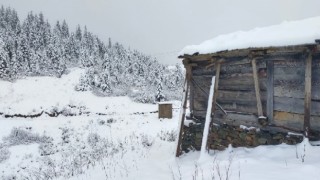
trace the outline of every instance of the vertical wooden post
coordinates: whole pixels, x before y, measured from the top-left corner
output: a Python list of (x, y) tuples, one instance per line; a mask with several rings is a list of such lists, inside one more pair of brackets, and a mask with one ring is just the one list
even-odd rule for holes
[(257, 61), (253, 58), (251, 62), (252, 62), (253, 75), (255, 90), (256, 98), (257, 102), (258, 116), (263, 116), (262, 105), (261, 101), (260, 90), (258, 78), (257, 73), (256, 62)]
[(304, 109), (304, 133), (305, 137), (309, 137), (310, 135), (310, 123), (311, 105), (311, 88), (312, 84), (311, 83), (312, 63), (312, 54), (310, 50), (306, 61), (305, 76), (305, 90)]
[[(212, 98), (213, 98), (212, 101), (211, 118), (212, 118), (210, 123), (208, 136), (210, 136), (211, 128), (213, 124), (213, 120), (215, 112), (216, 102), (218, 95), (218, 87), (220, 75), (221, 64), (218, 60), (215, 64), (215, 79), (214, 90), (214, 94)], [(209, 150), (211, 145), (210, 137), (209, 139), (208, 137), (206, 144), (207, 142), (206, 146), (207, 150)]]
[(267, 115), (269, 122), (273, 123), (273, 119), (274, 103), (274, 69), (274, 62), (272, 61), (267, 61)]
[(190, 85), (189, 100), (189, 106), (191, 118), (193, 116), (194, 108), (194, 91), (195, 87), (193, 86), (195, 86), (193, 82), (192, 78), (191, 76), (190, 83), (189, 87)]
[(212, 106), (211, 112), (213, 116), (213, 113), (214, 115), (216, 104), (216, 100), (218, 96), (218, 87), (220, 72), (221, 66), (220, 62), (216, 62), (215, 65), (215, 72), (216, 70), (215, 77), (214, 93), (213, 97)]
[(184, 88), (184, 92), (182, 106), (183, 109), (182, 110), (181, 119), (179, 119), (180, 121), (180, 127), (178, 138), (176, 153), (176, 157), (179, 157), (181, 154), (182, 149), (181, 148), (182, 140), (184, 125), (184, 120), (186, 116), (186, 112), (188, 96), (189, 92), (190, 83), (192, 75), (191, 68), (192, 67), (187, 64), (185, 64), (186, 70), (186, 76)]

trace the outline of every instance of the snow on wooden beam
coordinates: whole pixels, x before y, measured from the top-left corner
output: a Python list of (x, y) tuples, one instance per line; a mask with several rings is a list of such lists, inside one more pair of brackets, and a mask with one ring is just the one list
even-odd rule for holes
[(283, 46), (266, 47), (258, 48), (253, 48), (241, 49), (221, 51), (220, 52), (205, 54), (187, 55), (187, 54), (179, 56), (178, 58), (182, 58), (189, 59), (193, 61), (212, 61), (212, 58), (217, 59), (225, 58), (238, 57), (246, 57), (250, 55), (253, 55), (257, 57), (259, 56), (272, 55), (277, 55), (292, 54), (301, 53), (305, 52), (306, 49), (315, 49), (320, 50), (320, 46), (315, 43), (311, 43), (313, 44), (303, 44), (299, 45)]

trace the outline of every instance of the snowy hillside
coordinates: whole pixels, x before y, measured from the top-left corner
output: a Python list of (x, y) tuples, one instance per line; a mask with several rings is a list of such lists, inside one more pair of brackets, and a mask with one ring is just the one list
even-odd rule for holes
[[(296, 146), (283, 145), (273, 146), (261, 146), (253, 149), (243, 148), (230, 148), (222, 152), (212, 152), (198, 162), (200, 152), (192, 152), (184, 155), (179, 158), (175, 158), (175, 143), (180, 103), (174, 101), (174, 108), (173, 119), (157, 119), (157, 106), (132, 102), (128, 97), (98, 97), (89, 92), (78, 92), (72, 88), (84, 71), (80, 69), (73, 69), (68, 75), (64, 75), (60, 78), (48, 77), (30, 77), (11, 83), (4, 81), (0, 81), (0, 109), (4, 112), (0, 118), (0, 179), (96, 179), (131, 179), (147, 180), (154, 179), (181, 179), (185, 180), (202, 179), (221, 179), (264, 180), (302, 179), (315, 180), (319, 178), (320, 156), (320, 147), (312, 146), (306, 141)], [(54, 108), (58, 112), (64, 112), (53, 118), (44, 113), (40, 116), (35, 118), (5, 118), (5, 114), (35, 114), (41, 111), (52, 112)]]
[[(89, 91), (81, 92), (83, 91), (75, 91), (75, 88), (79, 81), (80, 76), (86, 72), (82, 69), (74, 68), (68, 75), (64, 75), (60, 78), (52, 77), (31, 77), (24, 79), (18, 80), (14, 83), (4, 81), (0, 81), (0, 92), (0, 112), (8, 115), (19, 114), (29, 115), (36, 114), (43, 112), (62, 111), (64, 110), (71, 115), (80, 113), (80, 111), (87, 112), (94, 114), (100, 113), (105, 114), (112, 113), (116, 110), (120, 113), (130, 114), (140, 110), (147, 111), (154, 111), (157, 109), (152, 105), (132, 104), (130, 99), (127, 97), (99, 97), (93, 94)], [(109, 104), (109, 101), (116, 102)]]
[(315, 40), (320, 38), (320, 17), (314, 17), (312, 18), (306, 19), (298, 21), (286, 22), (276, 25), (266, 27), (258, 28), (248, 31), (240, 31), (228, 34), (221, 35), (209, 40), (205, 41), (198, 45), (193, 45), (187, 46), (178, 54), (182, 55), (187, 54), (191, 55), (197, 52), (201, 54), (212, 53), (225, 50), (230, 50), (246, 48), (253, 47), (259, 47), (280, 46), (293, 45), (311, 43), (315, 43)]
[(102, 96), (119, 96), (127, 95), (136, 102), (155, 103), (156, 96), (160, 96), (167, 100), (175, 100), (180, 99), (179, 93), (181, 90), (184, 77), (183, 69), (178, 65), (173, 68), (159, 63), (155, 58), (137, 51), (126, 47), (118, 42), (112, 42), (110, 37), (108, 43), (84, 28), (78, 26), (75, 31), (69, 30), (69, 26), (66, 21), (50, 24), (42, 13), (36, 14), (30, 12), (26, 18), (20, 21), (18, 14), (14, 9), (2, 7), (0, 9), (0, 79), (10, 81), (32, 76), (48, 76), (59, 77), (68, 73), (68, 69), (76, 67), (81, 68), (86, 70), (79, 79), (76, 88), (79, 91), (91, 91)]

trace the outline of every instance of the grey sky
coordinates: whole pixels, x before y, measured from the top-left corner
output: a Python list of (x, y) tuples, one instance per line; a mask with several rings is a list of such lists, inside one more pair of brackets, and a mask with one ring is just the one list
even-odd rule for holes
[(220, 34), (228, 33), (240, 30), (248, 30), (256, 27), (260, 27), (279, 23), (286, 20), (296, 20), (314, 16), (320, 16), (319, 8), (320, 4), (320, 0), (0, 0), (0, 4), (15, 8), (22, 17), (20, 18), (25, 18), (27, 12), (32, 11), (37, 13), (42, 12), (52, 22), (59, 20), (66, 19), (73, 29), (78, 24), (83, 25), (87, 25), (88, 29), (106, 41), (108, 37), (125, 45), (143, 52), (157, 57), (159, 61), (168, 64), (179, 62), (176, 57), (177, 54), (184, 46), (192, 44), (198, 44), (205, 40), (210, 39)]

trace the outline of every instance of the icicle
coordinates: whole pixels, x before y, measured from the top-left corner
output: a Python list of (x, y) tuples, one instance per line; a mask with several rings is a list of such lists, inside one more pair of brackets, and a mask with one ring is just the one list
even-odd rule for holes
[(200, 155), (200, 159), (202, 159), (203, 158), (205, 154), (206, 148), (208, 137), (209, 129), (211, 118), (212, 102), (214, 93), (215, 77), (214, 75), (212, 78), (212, 80), (210, 90), (209, 96), (207, 109), (206, 116), (205, 124), (203, 133), (201, 149)]

